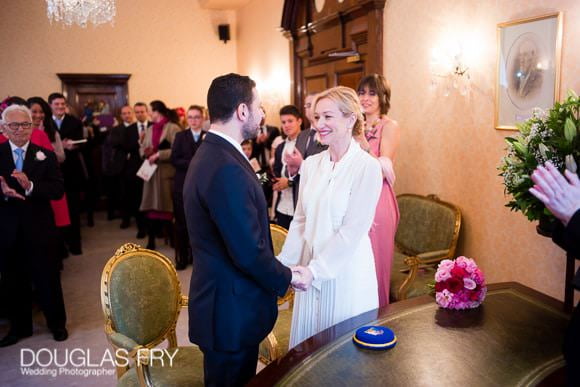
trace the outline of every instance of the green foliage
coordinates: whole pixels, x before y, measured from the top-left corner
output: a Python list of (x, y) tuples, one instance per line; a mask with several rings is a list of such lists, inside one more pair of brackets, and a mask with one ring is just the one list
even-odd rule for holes
[(531, 221), (537, 220), (542, 216), (553, 217), (540, 201), (527, 191), (534, 185), (530, 177), (537, 166), (550, 160), (562, 173), (567, 167), (575, 172), (573, 165), (580, 162), (580, 136), (578, 136), (580, 113), (580, 101), (577, 94), (573, 91), (569, 91), (566, 100), (562, 102), (556, 102), (552, 108), (547, 112), (535, 109), (531, 118), (517, 126), (519, 133), (515, 136), (506, 138), (506, 155), (502, 159), (498, 169), (504, 181), (505, 192), (511, 196), (511, 200), (505, 205), (514, 211), (520, 211)]

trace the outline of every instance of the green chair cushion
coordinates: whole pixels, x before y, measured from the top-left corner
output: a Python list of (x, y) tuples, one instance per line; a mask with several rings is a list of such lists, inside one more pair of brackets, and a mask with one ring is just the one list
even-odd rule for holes
[[(178, 352), (173, 359), (173, 367), (169, 367), (169, 357), (164, 357), (166, 367), (162, 367), (157, 359), (149, 370), (154, 386), (167, 387), (204, 386), (203, 363), (203, 355), (198, 347), (189, 346), (187, 347), (180, 347)], [(139, 382), (135, 367), (133, 367), (122, 376), (118, 381), (117, 387), (139, 387)]]
[(145, 255), (136, 254), (120, 261), (114, 268), (109, 283), (111, 314), (114, 330), (132, 339), (139, 344), (144, 345), (149, 343), (157, 338), (173, 325), (178, 312), (180, 295), (179, 290), (175, 286), (175, 276), (161, 260)]

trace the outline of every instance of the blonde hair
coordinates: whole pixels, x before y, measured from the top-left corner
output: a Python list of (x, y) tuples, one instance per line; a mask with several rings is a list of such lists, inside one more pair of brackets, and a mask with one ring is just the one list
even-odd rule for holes
[(351, 88), (343, 86), (337, 86), (323, 91), (316, 95), (314, 102), (314, 108), (319, 101), (326, 98), (337, 104), (339, 110), (346, 116), (354, 114), (356, 120), (352, 129), (352, 135), (356, 136), (361, 134), (363, 130), (364, 120), (363, 112), (356, 92)]

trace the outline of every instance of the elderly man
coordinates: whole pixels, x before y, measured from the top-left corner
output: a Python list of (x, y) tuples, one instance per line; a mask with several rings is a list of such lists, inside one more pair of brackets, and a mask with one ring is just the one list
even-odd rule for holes
[(2, 113), (3, 132), (9, 141), (0, 145), (0, 248), (0, 269), (4, 284), (2, 297), (6, 300), (8, 317), (11, 325), (9, 333), (0, 342), (0, 347), (13, 345), (21, 339), (32, 335), (32, 284), (35, 288), (40, 306), (46, 318), (48, 327), (52, 332), (55, 340), (60, 341), (66, 340), (68, 334), (65, 327), (66, 316), (54, 243), (57, 239), (57, 232), (49, 200), (59, 199), (64, 193), (64, 186), (55, 154), (31, 143), (32, 122), (30, 110), (24, 106), (12, 105)]

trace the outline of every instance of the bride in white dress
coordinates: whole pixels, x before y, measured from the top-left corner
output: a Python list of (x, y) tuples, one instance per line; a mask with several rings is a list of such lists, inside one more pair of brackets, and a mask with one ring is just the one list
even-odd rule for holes
[(313, 279), (311, 286), (304, 292), (296, 291), (289, 348), (293, 347), (317, 333), (344, 320), (378, 307), (378, 297), (374, 258), (368, 233), (373, 220), (382, 185), (381, 167), (378, 161), (363, 150), (353, 138), (362, 132), (363, 117), (357, 95), (352, 89), (338, 86), (318, 94), (315, 104), (316, 127), (321, 143), (329, 145), (328, 150), (309, 157), (302, 163), (298, 204), (284, 246), (278, 258), (287, 266), (302, 266), (308, 280)]

